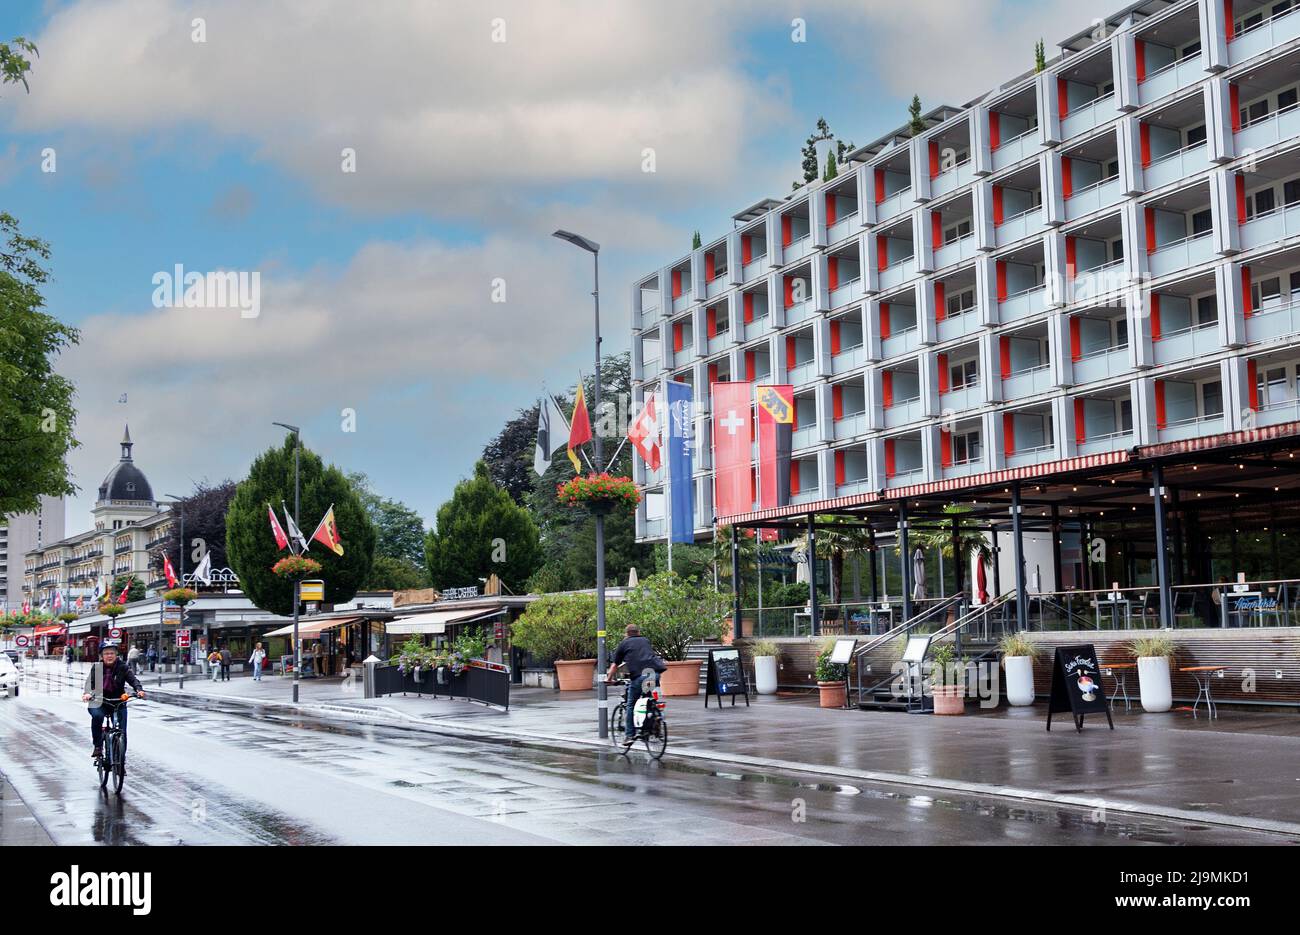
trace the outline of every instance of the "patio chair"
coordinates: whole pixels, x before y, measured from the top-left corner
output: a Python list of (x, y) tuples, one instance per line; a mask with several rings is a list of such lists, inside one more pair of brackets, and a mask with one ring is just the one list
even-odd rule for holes
[(1202, 626), (1200, 616), (1196, 610), (1196, 592), (1190, 591), (1176, 591), (1174, 597), (1174, 618), (1176, 627), (1183, 625), (1183, 621), (1188, 621), (1187, 625), (1193, 627)]

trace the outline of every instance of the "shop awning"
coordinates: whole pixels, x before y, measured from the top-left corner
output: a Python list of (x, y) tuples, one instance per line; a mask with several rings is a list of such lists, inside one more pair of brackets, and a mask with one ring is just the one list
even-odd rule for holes
[[(322, 631), (342, 626), (357, 621), (361, 617), (346, 617), (321, 620), (317, 619), (300, 619), (298, 626), (298, 634), (300, 639), (318, 636)], [(292, 637), (294, 628), (292, 624), (264, 633), (263, 637), (284, 636)]]
[(40, 636), (57, 635), (63, 633), (66, 628), (62, 625), (56, 625), (52, 626), (37, 626), (33, 632), (33, 636), (40, 637)]
[(426, 613), (399, 619), (385, 624), (385, 632), (390, 635), (430, 634), (434, 635), (443, 634), (448, 625), (470, 620), (494, 613), (490, 608), (465, 608)]
[(70, 627), (68, 631), (68, 635), (80, 635), (90, 633), (93, 627), (93, 624), (77, 624)]

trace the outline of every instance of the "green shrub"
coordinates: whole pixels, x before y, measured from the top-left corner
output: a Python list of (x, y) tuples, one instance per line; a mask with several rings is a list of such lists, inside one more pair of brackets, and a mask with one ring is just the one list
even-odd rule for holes
[(819, 682), (839, 682), (844, 681), (847, 668), (844, 664), (835, 664), (830, 661), (836, 641), (832, 639), (824, 642), (817, 658), (815, 670), (815, 679)]
[(548, 594), (533, 602), (511, 627), (512, 643), (541, 660), (567, 660), (596, 658), (596, 597), (591, 594)]
[(1175, 645), (1169, 637), (1161, 635), (1155, 635), (1136, 638), (1128, 645), (1134, 656), (1138, 658), (1153, 657), (1172, 657), (1175, 652)]
[(763, 639), (754, 640), (749, 643), (749, 648), (751, 656), (755, 658), (762, 657), (779, 657), (779, 648), (778, 644), (771, 640)]
[(1024, 657), (1037, 658), (1039, 647), (1028, 639), (1026, 633), (1016, 633), (1003, 636), (999, 643), (999, 648), (1002, 652), (1004, 657)]
[(945, 642), (930, 646), (929, 657), (931, 665), (931, 683), (936, 687), (964, 685), (964, 667), (954, 648), (953, 644)]
[(624, 601), (610, 605), (608, 630), (616, 635), (631, 623), (638, 626), (642, 635), (649, 639), (655, 651), (667, 661), (684, 661), (690, 644), (705, 640), (721, 638), (728, 631), (729, 598), (695, 578), (682, 578), (675, 573), (667, 572), (646, 577), (639, 586), (628, 593)]

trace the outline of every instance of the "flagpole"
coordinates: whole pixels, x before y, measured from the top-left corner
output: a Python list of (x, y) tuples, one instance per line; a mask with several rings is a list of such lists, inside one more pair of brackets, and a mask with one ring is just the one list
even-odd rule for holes
[(668, 395), (666, 381), (660, 380), (663, 403), (663, 410), (667, 432), (667, 445), (662, 444), (663, 432), (660, 432), (661, 440), (661, 462), (664, 466), (666, 497), (667, 555), (668, 569), (669, 573), (673, 573), (673, 536), (672, 513), (672, 479), (671, 456), (672, 434), (672, 413), (668, 401)]

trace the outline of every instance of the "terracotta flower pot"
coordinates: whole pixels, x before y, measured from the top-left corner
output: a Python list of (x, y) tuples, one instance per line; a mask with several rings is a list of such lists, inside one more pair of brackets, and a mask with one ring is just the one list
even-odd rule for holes
[(669, 696), (689, 696), (698, 694), (699, 688), (699, 673), (701, 664), (701, 660), (667, 661), (667, 669), (660, 677), (660, 690), (662, 695)]
[(935, 685), (933, 689), (934, 714), (939, 715), (962, 715), (964, 711), (964, 686), (960, 685), (940, 686)]
[(819, 690), (819, 707), (824, 708), (843, 708), (845, 704), (845, 682), (841, 681), (829, 682), (822, 682), (817, 683)]
[(590, 690), (593, 686), (596, 663), (596, 659), (581, 659), (579, 660), (556, 660), (555, 665), (560, 691)]

